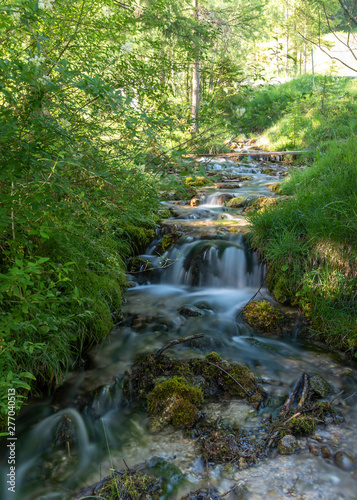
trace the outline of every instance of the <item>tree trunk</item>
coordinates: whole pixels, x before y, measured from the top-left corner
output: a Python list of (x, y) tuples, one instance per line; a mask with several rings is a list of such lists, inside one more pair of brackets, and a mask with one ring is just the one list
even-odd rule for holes
[(288, 26), (289, 10), (290, 9), (286, 8), (286, 50), (286, 58), (285, 77), (288, 78), (289, 76), (289, 61), (288, 57), (289, 53), (289, 33)]
[[(195, 49), (196, 56), (195, 60), (193, 64), (192, 77), (192, 93), (191, 122), (191, 133), (193, 134), (198, 132), (198, 124), (199, 102), (199, 64), (198, 51), (196, 46), (194, 46), (194, 51)], [(198, 18), (198, 0), (193, 0), (194, 15), (196, 21)]]

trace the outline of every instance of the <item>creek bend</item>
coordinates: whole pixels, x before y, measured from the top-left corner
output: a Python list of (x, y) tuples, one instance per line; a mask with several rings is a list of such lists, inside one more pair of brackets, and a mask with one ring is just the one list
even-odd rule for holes
[[(210, 464), (210, 482), (222, 495), (239, 482), (244, 482), (246, 499), (357, 499), (357, 483), (356, 460), (357, 450), (357, 398), (349, 396), (357, 392), (357, 370), (338, 354), (299, 338), (299, 314), (291, 308), (283, 308), (289, 319), (289, 326), (281, 337), (259, 335), (238, 314), (263, 284), (265, 270), (257, 255), (249, 250), (245, 242), (246, 221), (241, 209), (227, 209), (218, 202), (221, 195), (241, 196), (249, 199), (259, 196), (275, 196), (267, 186), (280, 179), (287, 169), (280, 164), (269, 164), (270, 173), (261, 173), (267, 166), (255, 161), (239, 163), (224, 159), (202, 159), (207, 171), (231, 178), (242, 176), (251, 177), (232, 189), (202, 188), (201, 204), (195, 207), (169, 202), (162, 203), (173, 210), (175, 217), (165, 221), (164, 227), (181, 231), (184, 235), (159, 258), (154, 251), (161, 237), (155, 239), (142, 257), (152, 263), (154, 270), (133, 275), (133, 288), (128, 289), (124, 308), (125, 320), (110, 333), (103, 344), (92, 350), (87, 370), (70, 373), (64, 386), (49, 400), (33, 401), (23, 410), (17, 421), (18, 442), (17, 446), (16, 493), (9, 493), (3, 481), (1, 498), (26, 499), (66, 499), (70, 493), (107, 475), (112, 465), (118, 470), (124, 468), (123, 458), (129, 466), (145, 461), (154, 464), (161, 460), (172, 480), (179, 468), (185, 480), (181, 489), (168, 488), (163, 498), (179, 499), (188, 492), (207, 487), (206, 470), (194, 442), (181, 431), (168, 427), (158, 433), (149, 432), (146, 413), (142, 405), (123, 403), (122, 384), (125, 373), (143, 355), (155, 352), (171, 340), (204, 332), (204, 338), (192, 344), (182, 344), (168, 351), (172, 358), (187, 359), (204, 356), (214, 350), (227, 360), (245, 364), (261, 379), (269, 397), (267, 405), (258, 411), (242, 401), (226, 401), (210, 403), (202, 410), (213, 419), (219, 417), (258, 435), (260, 422), (279, 406), (303, 372), (324, 377), (339, 394), (342, 390), (347, 399), (338, 407), (345, 422), (318, 428), (311, 437), (299, 439), (299, 450), (291, 455), (276, 455), (248, 468), (225, 465)], [(67, 427), (72, 436), (72, 445), (65, 450), (60, 444), (59, 427)], [(339, 466), (333, 458), (339, 451), (350, 457), (350, 467)], [(2, 478), (7, 477), (6, 450), (2, 447)], [(181, 314), (182, 307), (192, 307), (198, 314), (192, 316)], [(331, 457), (323, 458), (320, 451), (322, 444), (331, 450)], [(263, 286), (261, 292), (265, 299), (275, 302)], [(225, 499), (240, 498), (232, 491)]]

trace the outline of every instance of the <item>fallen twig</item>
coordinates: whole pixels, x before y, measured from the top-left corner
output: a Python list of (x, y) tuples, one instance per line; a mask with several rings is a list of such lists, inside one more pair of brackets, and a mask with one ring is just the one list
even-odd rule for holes
[(264, 282), (262, 282), (258, 290), (257, 291), (248, 301), (238, 314), (237, 313), (236, 319), (238, 319), (241, 314), (242, 314), (245, 307), (259, 294), (261, 295), (264, 300), (266, 300), (261, 292), (261, 288), (263, 287)]
[(307, 374), (305, 372), (303, 375), (303, 388), (301, 396), (297, 407), (300, 409), (302, 408), (305, 402), (308, 395), (309, 385), (309, 378)]
[(194, 335), (183, 338), (180, 338), (176, 340), (171, 341), (160, 349), (158, 350), (154, 356), (154, 358), (156, 358), (161, 355), (164, 351), (175, 345), (176, 345), (193, 340), (204, 337), (204, 333), (202, 333)]
[(211, 495), (211, 490), (210, 477), (209, 472), (208, 461), (206, 458), (206, 469), (207, 475), (208, 491), (208, 496), (209, 500), (212, 500)]
[[(342, 400), (338, 401), (339, 402), (335, 404), (340, 404), (355, 396), (356, 396), (356, 392), (355, 392), (346, 398)], [(332, 403), (333, 402), (329, 403), (332, 404)]]
[(202, 360), (205, 362), (213, 366), (214, 366), (223, 372), (227, 375), (234, 381), (235, 381), (238, 386), (250, 397), (252, 394), (252, 392), (248, 392), (236, 379), (220, 366), (206, 360)]
[(304, 373), (296, 382), (294, 387), (291, 393), (288, 397), (284, 404), (281, 408), (280, 413), (284, 413), (288, 411), (293, 403), (298, 392), (300, 388), (303, 383), (303, 381)]
[(242, 481), (226, 492), (219, 497), (222, 498), (226, 496), (237, 488), (243, 485), (246, 481), (245, 479), (244, 481)]

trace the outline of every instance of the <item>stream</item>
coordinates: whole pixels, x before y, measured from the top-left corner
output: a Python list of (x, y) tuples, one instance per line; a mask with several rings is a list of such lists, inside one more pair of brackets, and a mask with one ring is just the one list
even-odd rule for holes
[[(142, 256), (153, 264), (154, 271), (131, 274), (132, 287), (125, 294), (124, 320), (111, 332), (103, 343), (91, 351), (85, 369), (78, 369), (69, 374), (65, 383), (50, 399), (30, 401), (17, 418), (16, 493), (9, 492), (5, 477), (8, 473), (6, 441), (1, 444), (1, 484), (0, 497), (7, 500), (65, 499), (73, 492), (98, 481), (110, 473), (111, 466), (118, 470), (146, 461), (151, 465), (161, 464), (171, 485), (162, 498), (179, 499), (191, 491), (207, 488), (206, 469), (198, 451), (196, 442), (179, 429), (168, 427), (158, 433), (149, 431), (146, 412), (142, 405), (123, 402), (122, 383), (126, 372), (145, 354), (154, 353), (171, 340), (201, 333), (205, 336), (194, 343), (182, 343), (166, 352), (170, 357), (184, 359), (204, 356), (214, 350), (227, 360), (247, 365), (261, 381), (270, 399), (265, 407), (258, 411), (244, 402), (235, 400), (209, 403), (204, 410), (213, 421), (219, 416), (227, 422), (245, 429), (252, 436), (259, 434), (261, 421), (282, 404), (301, 374), (320, 375), (335, 388), (336, 395), (344, 391), (338, 409), (342, 423), (319, 427), (311, 437), (299, 439), (299, 450), (289, 455), (274, 454), (251, 467), (240, 467), (230, 464), (210, 464), (210, 483), (222, 496), (239, 483), (244, 484), (246, 499), (295, 499), (318, 500), (357, 499), (357, 397), (357, 368), (338, 353), (300, 338), (301, 320), (296, 309), (279, 306), (289, 319), (289, 325), (281, 337), (259, 335), (238, 314), (260, 287), (264, 298), (277, 305), (263, 284), (266, 269), (257, 254), (249, 250), (244, 237), (248, 225), (241, 208), (231, 209), (221, 205), (222, 195), (242, 196), (249, 200), (258, 196), (276, 196), (267, 186), (284, 178), (288, 168), (281, 163), (265, 163), (257, 161), (236, 162), (221, 158), (202, 158), (208, 175), (217, 174), (225, 182), (243, 176), (251, 177), (234, 188), (205, 187), (200, 190), (201, 204), (193, 207), (172, 201), (163, 202), (163, 206), (172, 210), (174, 216), (164, 221), (163, 228)], [(164, 234), (173, 230), (183, 234), (160, 258), (154, 251)], [(243, 498), (232, 490), (224, 499)], [(70, 444), (63, 446), (63, 433)], [(182, 313), (187, 308), (193, 315)], [(323, 446), (330, 454), (321, 452)]]

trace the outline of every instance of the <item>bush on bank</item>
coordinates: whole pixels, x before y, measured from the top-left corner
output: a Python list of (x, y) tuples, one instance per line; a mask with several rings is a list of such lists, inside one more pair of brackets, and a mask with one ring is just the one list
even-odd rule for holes
[(250, 237), (252, 245), (262, 251), (268, 263), (268, 271), (267, 282), (278, 301), (298, 305), (311, 323), (310, 333), (314, 338), (323, 340), (332, 346), (353, 352), (357, 351), (357, 230), (356, 220), (357, 208), (357, 143), (352, 137), (344, 144), (335, 143), (326, 154), (319, 155), (311, 167), (293, 173), (290, 180), (285, 181), (282, 186), (282, 193), (292, 196), (282, 203), (267, 208), (261, 213), (256, 212), (248, 216), (252, 226)]

